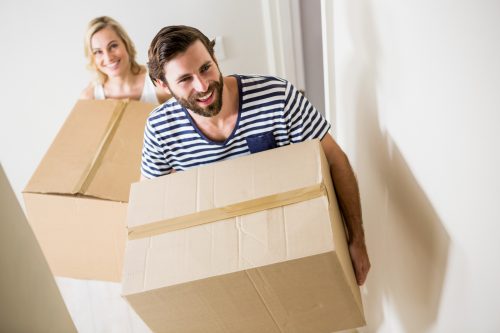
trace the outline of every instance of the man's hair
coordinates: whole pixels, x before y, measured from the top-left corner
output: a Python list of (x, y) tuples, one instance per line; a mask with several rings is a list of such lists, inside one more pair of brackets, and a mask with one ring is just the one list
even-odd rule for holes
[(192, 44), (198, 40), (200, 40), (214, 60), (214, 49), (215, 41), (211, 41), (200, 31), (193, 27), (181, 25), (163, 27), (157, 34), (152, 41), (148, 53), (148, 60), (149, 74), (153, 82), (159, 80), (166, 84), (167, 84), (164, 69), (165, 64), (179, 54), (185, 52)]
[(99, 81), (103, 84), (107, 79), (107, 75), (99, 71), (95, 63), (91, 42), (93, 35), (106, 27), (110, 27), (118, 36), (124, 44), (130, 60), (132, 74), (138, 74), (141, 70), (140, 66), (136, 61), (136, 50), (133, 42), (125, 30), (117, 21), (110, 17), (106, 16), (101, 16), (96, 18), (95, 18), (89, 22), (85, 37), (84, 46), (85, 55), (88, 60), (88, 68), (95, 71), (97, 73)]

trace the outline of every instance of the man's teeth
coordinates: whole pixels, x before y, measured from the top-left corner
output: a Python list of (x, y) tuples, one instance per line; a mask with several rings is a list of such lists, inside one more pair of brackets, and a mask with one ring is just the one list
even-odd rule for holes
[(206, 95), (199, 98), (198, 99), (198, 100), (203, 102), (207, 100), (211, 97), (212, 93), (211, 91), (210, 93)]

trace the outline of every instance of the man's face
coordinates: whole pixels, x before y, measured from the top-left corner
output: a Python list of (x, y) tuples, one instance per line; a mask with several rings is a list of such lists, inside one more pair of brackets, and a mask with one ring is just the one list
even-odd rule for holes
[(196, 41), (183, 53), (180, 54), (165, 64), (165, 76), (167, 83), (166, 87), (182, 106), (204, 117), (213, 117), (219, 113), (222, 107), (223, 78), (216, 63), (204, 46), (201, 41)]

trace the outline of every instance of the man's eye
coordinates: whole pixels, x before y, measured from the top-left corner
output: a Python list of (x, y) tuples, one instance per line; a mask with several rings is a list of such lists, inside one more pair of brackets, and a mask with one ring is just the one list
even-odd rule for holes
[(202, 73), (208, 71), (210, 69), (210, 65), (207, 64), (207, 65), (202, 66), (201, 71)]

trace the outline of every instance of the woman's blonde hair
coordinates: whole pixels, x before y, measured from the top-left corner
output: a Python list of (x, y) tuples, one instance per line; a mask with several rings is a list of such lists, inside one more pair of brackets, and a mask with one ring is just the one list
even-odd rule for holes
[(133, 42), (122, 26), (115, 20), (107, 16), (101, 16), (96, 18), (95, 18), (89, 22), (85, 38), (85, 56), (88, 61), (87, 67), (97, 73), (99, 82), (104, 83), (107, 79), (107, 75), (100, 71), (96, 66), (91, 44), (91, 40), (94, 34), (103, 29), (109, 27), (113, 29), (123, 42), (130, 60), (132, 74), (139, 74), (141, 70), (141, 66), (135, 61), (136, 54), (136, 50)]

